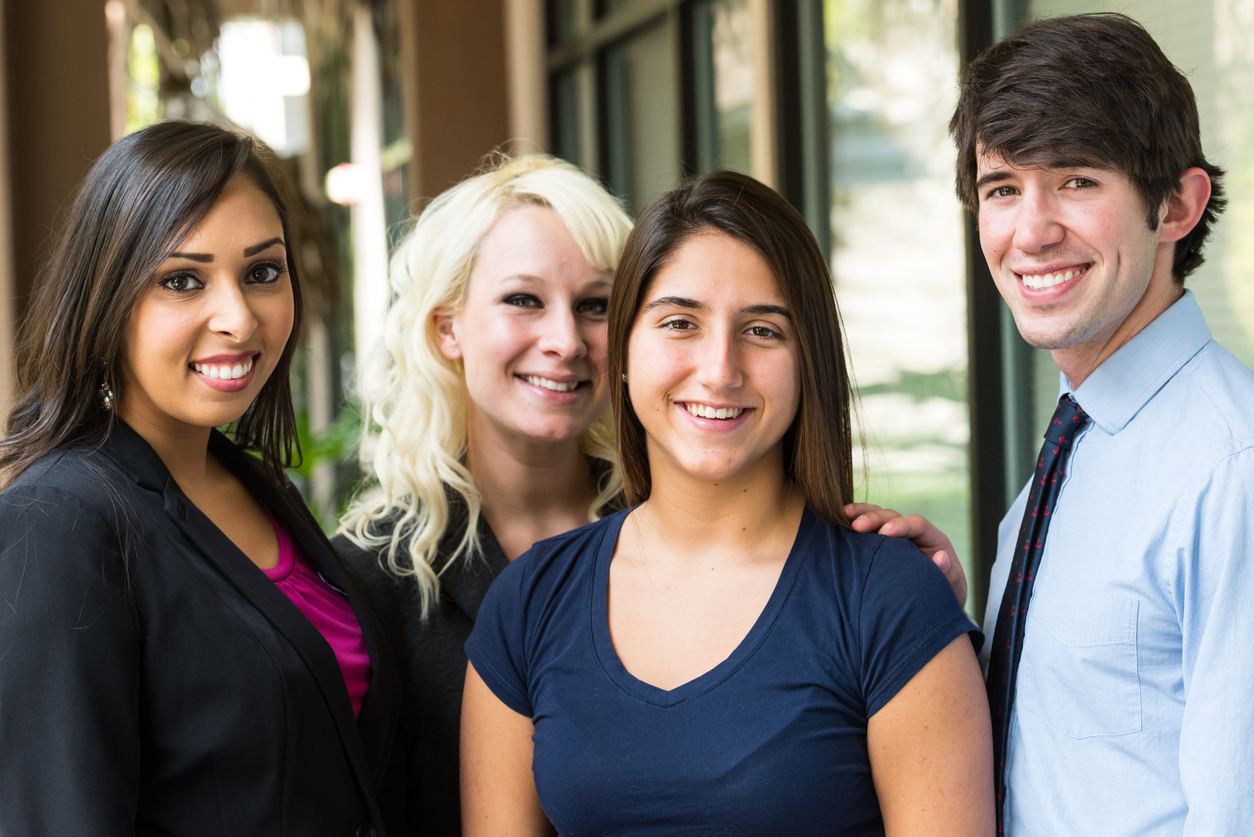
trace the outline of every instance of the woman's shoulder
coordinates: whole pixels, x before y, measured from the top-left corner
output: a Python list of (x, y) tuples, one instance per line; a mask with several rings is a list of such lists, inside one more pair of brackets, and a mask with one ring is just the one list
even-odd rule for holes
[(505, 568), (493, 586), (518, 590), (522, 597), (547, 599), (568, 587), (590, 578), (595, 571), (596, 556), (609, 539), (610, 548), (629, 510), (625, 509), (578, 528), (539, 541)]
[(597, 520), (560, 534), (538, 541), (514, 563), (525, 560), (534, 565), (573, 561), (589, 549), (595, 549), (610, 535), (616, 536), (623, 520), (629, 512), (630, 508), (621, 508)]
[[(65, 498), (73, 508), (111, 508), (125, 501), (120, 495), (128, 481), (120, 468), (107, 456), (94, 446), (79, 444), (57, 448), (35, 461), (5, 487), (0, 496), (0, 515), (8, 515), (25, 508), (22, 499), (53, 498)], [(43, 507), (43, 513), (52, 513), (53, 507)]]
[(810, 548), (820, 554), (814, 565), (816, 570), (834, 578), (840, 587), (862, 596), (867, 589), (909, 590), (922, 589), (928, 591), (949, 589), (942, 573), (906, 538), (892, 538), (876, 533), (862, 533), (822, 520), (810, 511), (809, 516), (811, 523)]

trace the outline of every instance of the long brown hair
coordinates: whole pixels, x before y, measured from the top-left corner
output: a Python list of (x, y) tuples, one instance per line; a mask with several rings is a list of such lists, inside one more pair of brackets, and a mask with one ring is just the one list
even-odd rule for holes
[(208, 124), (166, 121), (121, 139), (96, 161), (79, 188), (49, 258), (39, 275), (16, 346), (16, 381), (14, 405), (7, 422), (7, 438), (0, 442), (0, 486), (8, 484), (42, 456), (63, 445), (103, 438), (111, 428), (116, 415), (103, 407), (98, 391), (106, 381), (118, 399), (124, 398), (120, 368), (125, 331), (134, 306), (157, 269), (206, 215), (233, 176), (246, 173), (274, 204), (284, 232), (295, 311), (292, 333), (269, 380), (232, 430), (239, 445), (259, 452), (271, 477), (282, 483), (284, 470), (299, 454), (289, 381), (291, 361), (300, 329), (302, 300), (289, 212), (263, 155), (265, 148), (251, 137)]
[(801, 396), (798, 411), (784, 438), (785, 475), (795, 484), (813, 511), (829, 523), (849, 527), (843, 506), (853, 500), (851, 392), (841, 326), (831, 278), (819, 246), (798, 212), (774, 190), (743, 174), (721, 171), (700, 176), (664, 195), (642, 215), (628, 239), (618, 267), (608, 309), (609, 388), (626, 496), (632, 504), (647, 498), (652, 488), (644, 429), (635, 413), (622, 375), (626, 372), (630, 335), (652, 279), (683, 243), (697, 234), (712, 231), (730, 236), (752, 248), (762, 257), (774, 275), (791, 316), (797, 336)]

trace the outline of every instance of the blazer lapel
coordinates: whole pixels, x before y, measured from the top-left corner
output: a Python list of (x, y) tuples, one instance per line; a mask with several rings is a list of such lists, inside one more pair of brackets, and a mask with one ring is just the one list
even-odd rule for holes
[[(373, 787), (377, 790), (387, 763), (399, 716), (396, 664), (390, 647), (365, 597), (342, 568), (331, 544), (304, 505), (303, 500), (294, 489), (280, 489), (263, 475), (253, 457), (240, 450), (216, 432), (210, 447), (213, 453), (239, 475), (276, 516), (284, 521), (308, 562), (329, 584), (346, 595), (358, 620), (372, 665), (372, 678), (354, 725), (361, 740)], [(342, 675), (336, 662), (334, 683), (342, 685)], [(347, 719), (353, 724), (350, 704)], [(345, 719), (336, 713), (337, 723)]]
[[(203, 555), (291, 644), (308, 668), (327, 705), (351, 765), (376, 821), (382, 821), (376, 805), (376, 770), (372, 770), (352, 710), (334, 652), (318, 630), (275, 585), (205, 515), (188, 500), (154, 451), (137, 433), (119, 419), (101, 447), (141, 485), (161, 492), (165, 513)], [(319, 559), (321, 554), (301, 517), (263, 474), (251, 456), (241, 451), (215, 430), (210, 439), (210, 451), (267, 504), (275, 515), (285, 519), (304, 552), (320, 571), (331, 562)], [(374, 629), (367, 638), (374, 668), (395, 676), (389, 660), (376, 659), (375, 653), (381, 644)], [(368, 611), (349, 595), (359, 620)], [(385, 740), (382, 757), (387, 759)]]

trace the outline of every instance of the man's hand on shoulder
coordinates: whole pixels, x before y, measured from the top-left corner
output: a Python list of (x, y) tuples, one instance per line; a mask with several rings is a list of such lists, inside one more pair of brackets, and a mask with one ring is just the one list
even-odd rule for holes
[(922, 515), (915, 514), (903, 516), (897, 511), (866, 503), (852, 503), (845, 506), (845, 511), (855, 532), (875, 532), (888, 537), (907, 538), (943, 572), (961, 606), (965, 606), (968, 590), (965, 574), (961, 564), (957, 559), (949, 538)]

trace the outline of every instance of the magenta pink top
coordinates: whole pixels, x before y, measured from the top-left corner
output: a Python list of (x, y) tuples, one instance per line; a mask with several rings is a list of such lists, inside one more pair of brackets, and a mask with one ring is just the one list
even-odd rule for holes
[(276, 567), (262, 570), (323, 635), (335, 653), (355, 716), (360, 712), (362, 701), (370, 684), (372, 669), (361, 628), (346, 596), (328, 583), (307, 564), (299, 548), (292, 540), (286, 528), (266, 509), (279, 542), (279, 561)]

